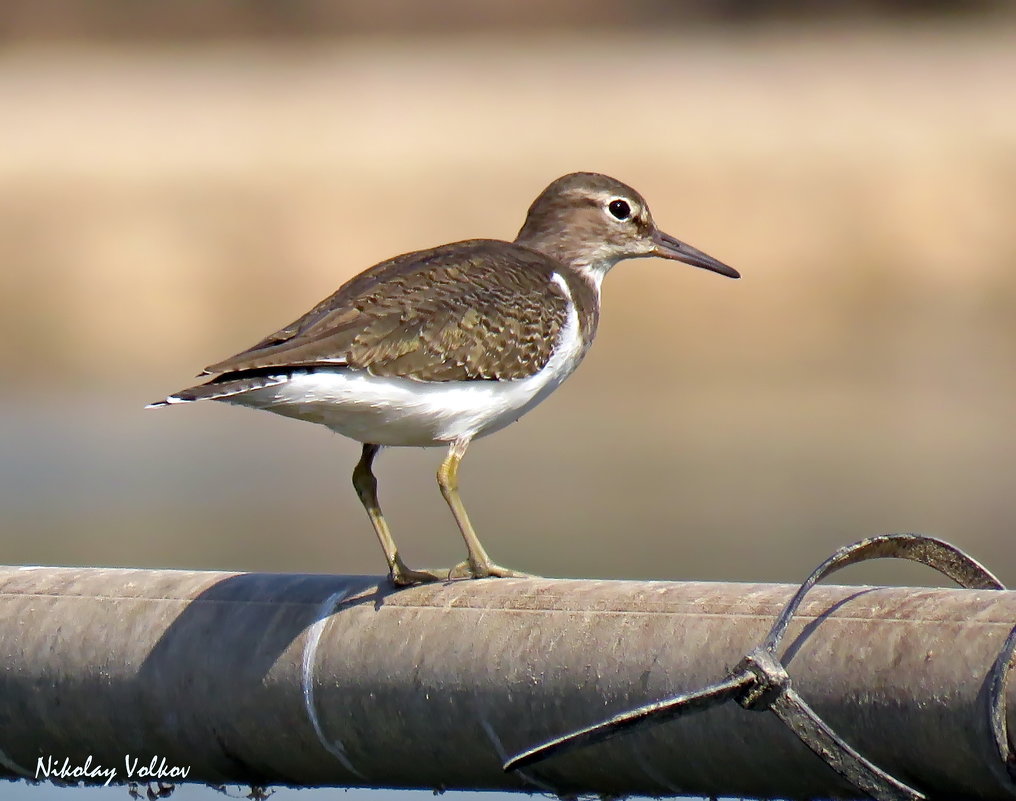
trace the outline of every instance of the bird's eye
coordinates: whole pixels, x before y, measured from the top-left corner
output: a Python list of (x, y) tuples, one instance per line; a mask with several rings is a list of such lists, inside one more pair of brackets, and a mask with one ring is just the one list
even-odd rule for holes
[(613, 199), (608, 205), (609, 212), (616, 218), (621, 221), (629, 219), (631, 213), (631, 209), (629, 203), (622, 199)]

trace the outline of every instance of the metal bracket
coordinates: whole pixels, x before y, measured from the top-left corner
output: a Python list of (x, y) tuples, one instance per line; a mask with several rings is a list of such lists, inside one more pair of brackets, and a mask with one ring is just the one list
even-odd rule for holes
[[(771, 711), (809, 748), (852, 785), (878, 801), (923, 801), (924, 795), (885, 772), (855, 750), (830, 728), (793, 688), (791, 678), (776, 653), (792, 619), (808, 592), (823, 578), (851, 564), (876, 558), (901, 558), (926, 564), (965, 588), (1003, 590), (1005, 586), (983, 566), (957, 548), (938, 539), (915, 534), (892, 534), (868, 538), (839, 549), (810, 574), (781, 612), (761, 645), (746, 655), (724, 679), (695, 692), (679, 695), (637, 708), (541, 744), (518, 754), (503, 765), (505, 771), (517, 770), (644, 726), (653, 726), (733, 700), (750, 711)], [(992, 671), (989, 698), (989, 718), (997, 750), (1011, 777), (1016, 781), (1016, 757), (1006, 727), (1004, 687), (1016, 650), (1016, 627), (1006, 641)]]

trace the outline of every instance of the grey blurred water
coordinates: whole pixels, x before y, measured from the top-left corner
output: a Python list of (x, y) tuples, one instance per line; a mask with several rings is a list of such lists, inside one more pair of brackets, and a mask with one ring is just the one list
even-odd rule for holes
[[(0, 782), (0, 796), (7, 801), (130, 801), (127, 787), (61, 787), (50, 784), (30, 784), (26, 782)], [(271, 798), (275, 801), (325, 801), (329, 799), (342, 799), (346, 801), (424, 801), (436, 795), (431, 791), (345, 789), (337, 788), (305, 789), (273, 788)], [(223, 801), (228, 798), (245, 799), (250, 789), (237, 786), (229, 786), (225, 792), (199, 785), (179, 784), (171, 796), (172, 801)], [(484, 793), (472, 791), (449, 791), (440, 795), (449, 801), (505, 801), (519, 795), (510, 793)], [(143, 785), (141, 791), (143, 799), (145, 790)]]
[[(677, 414), (668, 414), (669, 394), (639, 401), (619, 387), (597, 387), (605, 378), (591, 365), (521, 423), (473, 446), (462, 467), (462, 493), (487, 548), (499, 561), (540, 574), (578, 577), (797, 581), (838, 545), (888, 530), (917, 530), (956, 542), (1012, 582), (1011, 520), (1016, 519), (1016, 499), (1009, 490), (1016, 442), (1005, 396), (980, 404), (976, 417), (961, 388), (929, 397), (923, 409), (894, 387), (797, 386), (794, 396), (726, 394), (715, 386), (681, 391)], [(359, 446), (315, 426), (215, 404), (144, 412), (144, 390), (105, 397), (81, 394), (33, 404), (5, 401), (0, 407), (0, 523), (5, 563), (56, 564), (379, 573), (384, 561), (348, 478)], [(435, 449), (394, 449), (383, 453), (378, 464), (382, 502), (404, 553), (418, 565), (450, 565), (460, 560), (463, 546), (433, 479), (441, 454)], [(935, 577), (896, 563), (846, 574), (846, 579), (925, 584)], [(621, 410), (626, 416), (623, 430), (610, 428)]]

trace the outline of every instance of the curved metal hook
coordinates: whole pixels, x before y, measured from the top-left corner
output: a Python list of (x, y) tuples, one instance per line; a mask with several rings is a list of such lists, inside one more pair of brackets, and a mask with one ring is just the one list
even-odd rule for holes
[[(875, 558), (901, 558), (925, 564), (952, 579), (963, 588), (1002, 590), (1005, 586), (982, 565), (952, 545), (937, 539), (909, 533), (875, 536), (839, 549), (809, 575), (785, 606), (761, 645), (748, 654), (723, 680), (694, 693), (684, 694), (643, 706), (531, 748), (506, 762), (503, 770), (510, 771), (580, 748), (607, 740), (621, 733), (648, 725), (654, 725), (707, 709), (732, 698), (751, 711), (771, 709), (807, 746), (840, 775), (879, 801), (921, 801), (924, 796), (871, 763), (841, 738), (796, 693), (784, 666), (775, 656), (790, 623), (808, 592), (823, 578), (851, 564)], [(1016, 627), (995, 664), (989, 696), (992, 730), (1000, 756), (1016, 781), (1016, 766), (1005, 723), (1004, 687), (1016, 648)]]
[(996, 750), (1011, 780), (1016, 783), (1016, 758), (1008, 730), (1005, 690), (1009, 673), (1013, 665), (1016, 648), (1016, 627), (1014, 627), (1008, 636), (991, 671), (988, 696), (989, 710), (989, 723)]
[(793, 617), (807, 593), (821, 580), (831, 574), (850, 565), (876, 558), (899, 558), (922, 563), (945, 575), (962, 587), (1001, 590), (1005, 586), (981, 564), (950, 544), (938, 539), (910, 533), (881, 535), (865, 539), (839, 549), (809, 575), (783, 610), (764, 641), (763, 647), (770, 653), (775, 653)]

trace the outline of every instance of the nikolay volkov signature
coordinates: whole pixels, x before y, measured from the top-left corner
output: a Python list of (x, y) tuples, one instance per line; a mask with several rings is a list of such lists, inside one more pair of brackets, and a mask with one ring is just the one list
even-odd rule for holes
[[(50, 755), (37, 758), (35, 779), (54, 779), (64, 781), (82, 781), (101, 782), (107, 786), (121, 775), (117, 767), (102, 765), (94, 761), (91, 755), (87, 756), (84, 762), (79, 764), (72, 763), (68, 757), (60, 758)], [(153, 756), (148, 763), (142, 762), (142, 758), (126, 754), (124, 758), (124, 770), (122, 776), (124, 780), (145, 781), (171, 779), (186, 780), (192, 767), (170, 765), (165, 757)]]

